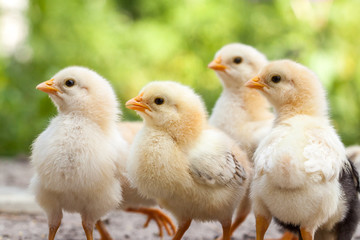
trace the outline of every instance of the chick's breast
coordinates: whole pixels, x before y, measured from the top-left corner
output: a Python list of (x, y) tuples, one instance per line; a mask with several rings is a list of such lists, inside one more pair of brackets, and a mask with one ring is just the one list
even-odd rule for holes
[(273, 184), (283, 188), (295, 188), (304, 186), (307, 182), (311, 184), (326, 181), (333, 180), (337, 178), (345, 161), (343, 147), (333, 128), (325, 122), (306, 116), (298, 116), (288, 120), (283, 124), (277, 126), (272, 132), (259, 146), (255, 154), (256, 176), (260, 176), (265, 173), (268, 178)]
[[(255, 202), (255, 207), (258, 207), (257, 202), (260, 197), (274, 216), (281, 217), (282, 222), (290, 222), (294, 224), (318, 224), (319, 219), (326, 219), (335, 214), (340, 203), (341, 188), (338, 181), (341, 170), (345, 167), (344, 148), (334, 130), (326, 121), (306, 116), (299, 115), (284, 122), (273, 129), (271, 133), (259, 146), (255, 154), (255, 169), (256, 171), (252, 187), (251, 195)], [(294, 208), (294, 206), (303, 206), (300, 208)]]
[(126, 144), (119, 136), (107, 137), (99, 130), (97, 125), (83, 119), (77, 119), (77, 121), (72, 121), (63, 116), (59, 116), (51, 121), (49, 126), (36, 140), (33, 145), (33, 150), (32, 161), (43, 186), (47, 189), (57, 192), (95, 191), (114, 183), (115, 179), (114, 177), (117, 171), (115, 163), (117, 160), (119, 149), (123, 148), (123, 144)]
[(157, 199), (161, 197), (165, 198), (174, 195), (178, 188), (188, 187), (192, 183), (190, 175), (188, 173), (188, 163), (183, 158), (183, 154), (173, 140), (159, 131), (151, 130), (144, 128), (137, 135), (131, 148), (129, 162), (128, 160), (127, 169), (128, 173), (131, 180), (136, 186), (140, 193), (148, 197)]

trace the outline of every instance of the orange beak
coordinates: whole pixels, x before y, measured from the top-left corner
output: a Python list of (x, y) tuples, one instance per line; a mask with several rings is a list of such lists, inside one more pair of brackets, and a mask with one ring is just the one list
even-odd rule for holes
[(55, 94), (59, 92), (61, 93), (61, 91), (57, 88), (54, 86), (54, 79), (50, 79), (50, 80), (43, 82), (36, 86), (36, 90), (37, 89), (46, 93), (51, 94)]
[(221, 56), (218, 56), (218, 57), (208, 64), (208, 68), (210, 68), (214, 70), (223, 71), (225, 71), (228, 67), (222, 64), (221, 63)]
[(142, 97), (144, 93), (142, 92), (141, 94), (136, 97), (131, 99), (127, 101), (125, 105), (127, 109), (128, 108), (136, 111), (145, 112), (147, 110), (151, 111), (151, 110), (148, 105), (142, 102)]
[(246, 87), (258, 89), (262, 90), (265, 87), (269, 88), (269, 86), (265, 84), (260, 82), (260, 78), (257, 76), (253, 78), (247, 82), (245, 84)]

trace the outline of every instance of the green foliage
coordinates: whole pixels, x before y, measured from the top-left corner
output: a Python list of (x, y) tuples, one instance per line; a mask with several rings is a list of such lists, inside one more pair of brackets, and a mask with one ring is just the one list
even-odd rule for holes
[[(360, 68), (358, 58), (360, 52), (358, 24), (360, 20), (360, 15), (356, 12), (360, 7), (360, 1), (263, 0), (186, 0), (182, 1), (160, 0), (155, 1), (139, 0), (100, 0), (86, 1), (39, 0), (30, 2), (27, 14), (29, 29), (29, 35), (23, 47), (19, 47), (13, 55), (0, 57), (0, 155), (14, 155), (20, 153), (29, 153), (31, 141), (46, 127), (50, 118), (57, 113), (47, 95), (34, 89), (37, 84), (48, 79), (59, 70), (69, 65), (83, 65), (93, 69), (111, 81), (122, 103), (136, 95), (143, 85), (153, 80), (175, 80), (194, 87), (204, 98), (210, 111), (221, 90), (221, 87), (214, 73), (206, 67), (220, 47), (231, 42), (240, 42), (252, 45), (265, 53), (269, 59), (291, 58), (313, 69), (320, 77), (328, 91), (333, 121), (346, 144), (352, 144), (360, 141)], [(125, 119), (138, 119), (134, 113), (123, 108)]]

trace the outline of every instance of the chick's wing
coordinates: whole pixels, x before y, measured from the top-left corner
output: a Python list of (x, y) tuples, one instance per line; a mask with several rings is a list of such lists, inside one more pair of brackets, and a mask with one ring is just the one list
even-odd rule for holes
[(239, 152), (233, 149), (237, 146), (226, 135), (220, 132), (210, 130), (206, 130), (202, 135), (200, 139), (195, 146), (195, 147), (190, 150), (189, 156), (190, 172), (194, 180), (198, 183), (216, 187), (220, 185), (241, 185), (248, 176), (244, 168), (239, 162), (241, 157), (247, 158), (245, 154), (239, 154)]
[(290, 126), (285, 126), (279, 127), (273, 130), (271, 135), (261, 142), (255, 154), (256, 176), (260, 176), (267, 172), (272, 172), (274, 176), (288, 185), (293, 182), (296, 186), (306, 179), (310, 179), (315, 182), (331, 180), (338, 176), (346, 161), (344, 148), (334, 129), (328, 126), (324, 127), (319, 125), (309, 124), (307, 123), (296, 127)]
[(333, 129), (329, 129), (325, 132), (324, 129), (313, 129), (307, 131), (307, 136), (308, 140), (307, 144), (304, 148), (303, 153), (305, 160), (304, 165), (305, 171), (309, 174), (314, 177), (318, 174), (318, 180), (324, 180), (328, 181), (333, 179), (338, 176), (341, 170), (346, 159), (345, 150), (340, 140), (336, 134)]

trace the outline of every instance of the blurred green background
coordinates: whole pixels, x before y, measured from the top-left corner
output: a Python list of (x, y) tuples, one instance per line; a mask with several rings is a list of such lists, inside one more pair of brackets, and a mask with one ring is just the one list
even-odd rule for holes
[[(360, 28), (359, 1), (337, 0), (181, 0), (35, 0), (0, 0), (0, 156), (11, 156), (21, 154), (29, 154), (31, 141), (47, 126), (50, 118), (56, 114), (56, 110), (45, 93), (37, 91), (34, 87), (39, 83), (49, 79), (59, 70), (69, 65), (83, 65), (93, 69), (111, 81), (122, 103), (135, 96), (143, 85), (153, 80), (174, 80), (193, 86), (204, 98), (210, 112), (221, 90), (221, 86), (213, 71), (207, 68), (216, 51), (225, 44), (233, 42), (240, 42), (254, 46), (267, 55), (269, 59), (291, 58), (313, 69), (320, 77), (328, 91), (332, 119), (346, 145), (360, 143)], [(134, 113), (123, 108), (125, 120), (138, 119)]]

